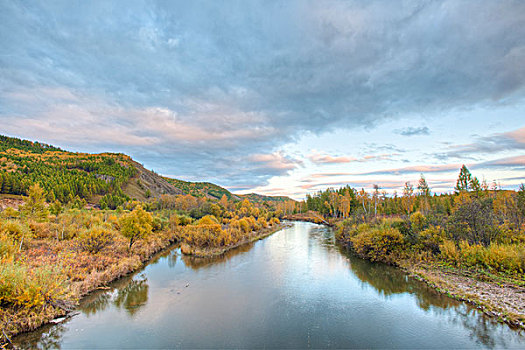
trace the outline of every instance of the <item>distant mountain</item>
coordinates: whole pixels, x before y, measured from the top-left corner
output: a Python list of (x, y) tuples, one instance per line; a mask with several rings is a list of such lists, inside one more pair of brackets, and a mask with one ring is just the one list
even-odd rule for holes
[(231, 193), (231, 192), (224, 188), (215, 184), (207, 182), (190, 182), (172, 178), (164, 177), (167, 181), (175, 187), (181, 190), (184, 194), (188, 194), (192, 195), (196, 197), (205, 197), (215, 199), (221, 199), (224, 194), (228, 199), (239, 200), (240, 198), (239, 196)]
[(239, 195), (239, 197), (244, 198), (248, 198), (251, 202), (255, 203), (274, 202), (282, 202), (291, 201), (292, 199), (288, 197), (284, 196), (270, 196), (262, 195), (254, 193), (249, 193), (251, 194)]

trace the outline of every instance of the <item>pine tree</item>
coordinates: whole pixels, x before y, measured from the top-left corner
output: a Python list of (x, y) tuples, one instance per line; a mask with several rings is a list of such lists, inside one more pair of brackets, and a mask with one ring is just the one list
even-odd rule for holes
[(423, 174), (421, 174), (420, 180), (419, 180), (417, 188), (418, 188), (419, 194), (421, 196), (429, 197), (431, 194), (431, 192), (427, 182)]
[(456, 193), (458, 193), (470, 190), (470, 186), (472, 182), (472, 176), (470, 172), (467, 167), (463, 165), (460, 170), (460, 171), (456, 185), (455, 189)]

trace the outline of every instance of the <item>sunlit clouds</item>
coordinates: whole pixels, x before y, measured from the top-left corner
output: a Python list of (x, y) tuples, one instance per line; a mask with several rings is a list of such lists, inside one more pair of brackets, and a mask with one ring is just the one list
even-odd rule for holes
[(153, 1), (30, 3), (3, 1), (0, 7), (0, 133), (40, 141), (76, 151), (126, 153), (159, 173), (190, 180), (210, 181), (237, 191), (289, 195), (300, 199), (308, 192), (343, 184), (370, 189), (375, 182), (390, 193), (424, 173), (433, 191), (450, 191), (462, 163), (468, 165), (476, 176), (512, 189), (524, 180), (525, 117), (525, 3), (518, 1), (406, 1), (401, 3), (378, 1), (284, 1), (217, 2)]

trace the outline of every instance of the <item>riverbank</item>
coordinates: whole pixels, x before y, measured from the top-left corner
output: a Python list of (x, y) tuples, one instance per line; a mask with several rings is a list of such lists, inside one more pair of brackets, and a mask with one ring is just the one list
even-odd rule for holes
[[(137, 242), (131, 254), (125, 248), (125, 241), (117, 238), (112, 246), (96, 254), (80, 253), (75, 245), (68, 241), (50, 244), (48, 240), (34, 241), (26, 253), (26, 259), (34, 268), (41, 268), (50, 266), (61, 267), (60, 274), (55, 277), (68, 284), (66, 297), (58, 299), (49, 299), (39, 308), (26, 308), (18, 306), (1, 307), (0, 312), (0, 347), (10, 343), (10, 338), (21, 333), (32, 331), (59, 318), (65, 317), (73, 311), (82, 297), (124, 276), (134, 272), (143, 267), (158, 253), (171, 246), (176, 240), (176, 233), (172, 231), (162, 231), (147, 240)], [(121, 249), (115, 249), (118, 245)]]
[[(385, 260), (379, 260), (398, 267), (404, 270), (413, 277), (426, 283), (441, 293), (474, 306), (486, 315), (494, 318), (509, 325), (514, 328), (525, 329), (525, 280), (513, 278), (499, 273), (491, 273), (454, 267), (441, 266), (438, 261), (424, 263), (420, 260), (401, 258), (403, 254), (399, 255), (392, 254)], [(325, 220), (320, 220), (318, 216), (310, 214), (293, 214), (298, 220), (321, 224), (332, 227), (343, 220), (333, 220), (329, 222)], [(352, 250), (352, 243), (341, 237), (337, 241)], [(375, 260), (361, 254), (360, 257), (369, 260)]]
[(467, 270), (449, 269), (426, 265), (413, 266), (405, 262), (401, 262), (400, 266), (412, 276), (426, 283), (440, 292), (460, 301), (466, 302), (474, 306), (488, 316), (496, 318), (499, 322), (504, 322), (515, 328), (525, 329), (525, 289), (523, 281), (519, 281), (507, 279), (506, 280), (485, 274), (473, 273)]
[(205, 258), (217, 256), (221, 255), (228, 251), (236, 248), (253, 242), (259, 240), (263, 239), (269, 236), (278, 231), (291, 226), (290, 223), (283, 222), (272, 226), (255, 231), (253, 231), (242, 240), (234, 244), (226, 246), (220, 247), (206, 248), (202, 248), (190, 245), (186, 243), (181, 243), (181, 253), (186, 255), (195, 257), (200, 258)]
[[(440, 260), (430, 257), (426, 261), (419, 259), (407, 258), (407, 254), (398, 255), (394, 254), (388, 255), (383, 259), (374, 259), (370, 255), (356, 254), (361, 258), (373, 261), (378, 261), (389, 264), (404, 270), (411, 276), (426, 283), (439, 292), (457, 300), (462, 301), (474, 306), (486, 315), (517, 329), (525, 329), (525, 280), (507, 276), (501, 273), (491, 273), (480, 270), (452, 267), (446, 266)], [(338, 242), (355, 253), (352, 245), (339, 238)]]

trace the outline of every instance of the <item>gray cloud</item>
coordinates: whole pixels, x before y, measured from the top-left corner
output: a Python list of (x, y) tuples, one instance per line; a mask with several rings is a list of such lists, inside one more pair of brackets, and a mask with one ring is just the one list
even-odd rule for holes
[(525, 3), (520, 1), (497, 1), (479, 2), (450, 0), (419, 2), (350, 1), (162, 2), (131, 1), (113, 2), (54, 2), (30, 3), (4, 0), (0, 5), (0, 120), (3, 132), (53, 143), (66, 148), (85, 147), (92, 151), (116, 150), (128, 153), (163, 174), (213, 180), (220, 179), (222, 184), (234, 186), (264, 184), (269, 177), (291, 169), (272, 167), (273, 162), (258, 162), (254, 155), (273, 154), (304, 131), (320, 133), (338, 127), (374, 126), (381, 122), (404, 114), (433, 112), (476, 105), (490, 106), (522, 100), (525, 84)]
[(430, 131), (428, 127), (407, 127), (407, 128), (395, 130), (395, 132), (403, 136), (408, 136), (425, 135), (429, 135)]
[(525, 150), (525, 127), (509, 132), (495, 134), (483, 137), (477, 137), (474, 143), (459, 145), (453, 145), (449, 147), (450, 150), (439, 155), (440, 159), (455, 158), (466, 158), (475, 159), (475, 157), (482, 154), (493, 153), (511, 150), (511, 151), (520, 150)]

